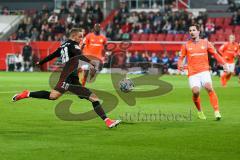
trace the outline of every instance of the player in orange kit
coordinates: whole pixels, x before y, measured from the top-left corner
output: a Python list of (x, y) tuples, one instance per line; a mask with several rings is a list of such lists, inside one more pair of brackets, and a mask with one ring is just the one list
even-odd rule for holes
[[(104, 35), (100, 34), (101, 28), (100, 24), (95, 24), (94, 27), (93, 32), (87, 34), (83, 41), (82, 47), (83, 49), (83, 54), (89, 58), (95, 60), (95, 63), (96, 67), (98, 70), (99, 72), (102, 68), (105, 55), (104, 48), (105, 48), (107, 43), (107, 39)], [(86, 82), (88, 75), (88, 67), (86, 66), (83, 67), (83, 72), (82, 85), (84, 86)]]
[(227, 81), (229, 81), (231, 77), (232, 74), (234, 74), (235, 68), (234, 58), (239, 55), (240, 50), (239, 45), (236, 41), (235, 43), (235, 37), (234, 35), (230, 35), (229, 38), (229, 42), (228, 42), (224, 44), (220, 47), (219, 52), (228, 64), (229, 66), (229, 73), (224, 72), (221, 77), (221, 83), (224, 88), (227, 84)]
[(186, 56), (187, 60), (188, 70), (189, 84), (192, 90), (193, 95), (192, 99), (198, 111), (198, 117), (201, 119), (206, 119), (206, 117), (203, 112), (201, 108), (200, 95), (200, 91), (201, 87), (205, 88), (208, 93), (212, 107), (213, 107), (216, 120), (220, 120), (221, 119), (221, 115), (219, 111), (218, 97), (217, 96), (213, 88), (212, 83), (211, 76), (209, 71), (210, 67), (209, 66), (208, 53), (212, 54), (217, 60), (218, 62), (222, 64), (225, 70), (228, 71), (228, 66), (227, 64), (220, 55), (219, 55), (214, 47), (208, 40), (204, 39), (200, 39), (199, 35), (200, 35), (199, 25), (192, 25), (189, 27), (189, 31), (191, 38), (186, 44), (182, 46), (178, 64), (178, 69), (182, 71), (184, 69), (183, 62), (183, 61)]

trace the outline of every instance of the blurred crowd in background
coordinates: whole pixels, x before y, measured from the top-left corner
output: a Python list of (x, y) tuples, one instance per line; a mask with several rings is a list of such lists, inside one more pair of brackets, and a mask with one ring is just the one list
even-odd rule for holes
[[(126, 3), (121, 3), (120, 7), (116, 13), (113, 20), (103, 30), (103, 32), (109, 40), (119, 41), (120, 40), (130, 40), (133, 33), (140, 34), (157, 34), (161, 33), (172, 34), (183, 34), (187, 32), (189, 25), (196, 23), (200, 24), (200, 29), (203, 37), (207, 37), (212, 33), (216, 32), (217, 29), (214, 23), (208, 19), (206, 12), (200, 12), (197, 17), (192, 14), (190, 14), (183, 10), (175, 10), (175, 0), (166, 0), (165, 7), (161, 7), (161, 4), (154, 3), (151, 8), (159, 10), (156, 12), (130, 12), (130, 11)], [(74, 2), (67, 4), (62, 4), (59, 12), (49, 9), (47, 5), (43, 5), (41, 11), (32, 10), (25, 12), (26, 16), (19, 25), (17, 31), (9, 37), (9, 40), (19, 40), (42, 41), (64, 41), (67, 39), (67, 35), (70, 29), (74, 27), (79, 27), (84, 28), (87, 33), (91, 31), (95, 23), (101, 23), (104, 19), (103, 12), (97, 2), (93, 5), (86, 3), (79, 3)], [(113, 67), (118, 67), (122, 68), (130, 66), (139, 66), (145, 68), (157, 66), (159, 64), (163, 73), (169, 73), (170, 69), (177, 70), (178, 53), (169, 53), (166, 51), (160, 53), (142, 52), (137, 51), (133, 53), (128, 52), (121, 56), (115, 57), (109, 52), (107, 55), (105, 67), (110, 67), (110, 59), (113, 58)], [(232, 12), (233, 15), (229, 25), (240, 25), (240, 6), (238, 6), (231, 0), (219, 0), (218, 4), (229, 4), (228, 12)], [(24, 58), (24, 53), (22, 58), (17, 56), (14, 61), (14, 70), (21, 71), (31, 71), (31, 58), (29, 63), (25, 62), (28, 58)], [(213, 72), (217, 74), (220, 67), (213, 58), (210, 57), (210, 62)], [(7, 16), (10, 12), (7, 7), (2, 7), (0, 13)], [(237, 63), (237, 67), (240, 67), (240, 63), (238, 59)], [(141, 8), (145, 8), (144, 2)]]
[(29, 39), (32, 41), (62, 41), (66, 40), (68, 34), (70, 29), (75, 27), (78, 28), (83, 28), (90, 32), (94, 24), (102, 22), (104, 18), (103, 13), (100, 7), (97, 3), (93, 6), (87, 3), (80, 3), (72, 2), (67, 6), (64, 4), (62, 4), (59, 13), (53, 10), (50, 10), (47, 5), (43, 5), (41, 11), (32, 10), (27, 12), (25, 17), (19, 25), (16, 33), (9, 37), (9, 40), (25, 40)]
[[(188, 26), (194, 23), (200, 24), (200, 27), (203, 37), (207, 37), (218, 29), (213, 22), (209, 21), (206, 12), (201, 12), (197, 17), (183, 10), (176, 11), (176, 2), (173, 0), (166, 0), (164, 9), (160, 4), (155, 3), (150, 7), (159, 11), (157, 12), (130, 12), (127, 3), (121, 3), (120, 7), (113, 20), (102, 30), (109, 40), (127, 40), (131, 39), (131, 33), (140, 33), (153, 34), (166, 33), (177, 34), (186, 33)], [(88, 33), (92, 28), (95, 23), (101, 23), (104, 19), (103, 11), (98, 3), (92, 5), (89, 3), (78, 3), (76, 2), (72, 2), (67, 5), (62, 3), (59, 13), (45, 5), (43, 5), (41, 11), (32, 10), (25, 12), (26, 16), (19, 26), (16, 33), (9, 37), (9, 40), (22, 40), (29, 39), (33, 41), (64, 41), (69, 30), (74, 27), (83, 27)], [(240, 25), (240, 7), (235, 4), (233, 0), (220, 0), (218, 4), (223, 4), (228, 3), (230, 7), (229, 7), (228, 11), (233, 13), (230, 25)], [(7, 15), (10, 12), (7, 7), (2, 7), (1, 14)], [(144, 8), (147, 3), (143, 3), (141, 7)]]

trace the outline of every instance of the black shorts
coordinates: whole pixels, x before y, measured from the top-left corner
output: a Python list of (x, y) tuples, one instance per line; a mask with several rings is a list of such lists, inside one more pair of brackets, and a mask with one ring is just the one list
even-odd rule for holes
[(80, 97), (81, 98), (89, 99), (89, 98), (92, 93), (88, 88), (82, 86), (80, 82), (79, 83), (79, 78), (76, 76), (70, 76), (64, 80), (62, 80), (60, 79), (54, 89), (58, 91), (63, 94), (68, 91), (71, 92), (76, 95)]

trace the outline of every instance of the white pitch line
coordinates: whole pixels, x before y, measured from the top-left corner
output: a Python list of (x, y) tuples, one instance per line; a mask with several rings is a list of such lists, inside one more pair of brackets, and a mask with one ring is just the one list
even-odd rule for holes
[(0, 92), (0, 94), (11, 93), (18, 93), (20, 91), (4, 91)]

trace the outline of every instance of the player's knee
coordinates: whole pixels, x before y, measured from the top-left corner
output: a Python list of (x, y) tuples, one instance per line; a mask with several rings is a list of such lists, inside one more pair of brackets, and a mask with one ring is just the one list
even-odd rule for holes
[(197, 96), (195, 97), (199, 96), (200, 92), (200, 89), (198, 87), (194, 87), (193, 89), (192, 87), (192, 92), (194, 96)]
[(205, 88), (207, 92), (213, 92), (214, 91), (212, 87), (207, 88), (209, 87), (207, 87)]
[(51, 92), (49, 98), (51, 100), (56, 100), (62, 95), (54, 92)]
[(207, 84), (204, 86), (207, 92), (212, 92), (213, 90), (213, 89), (211, 84)]
[(50, 95), (49, 99), (52, 100), (56, 100), (60, 97), (55, 95), (54, 95)]
[(93, 102), (100, 101), (98, 97), (93, 93), (92, 93), (89, 98), (89, 101)]

